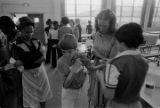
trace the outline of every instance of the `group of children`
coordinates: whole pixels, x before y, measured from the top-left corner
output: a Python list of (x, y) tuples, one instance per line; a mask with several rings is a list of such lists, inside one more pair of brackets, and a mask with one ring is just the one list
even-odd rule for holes
[[(60, 59), (58, 65), (59, 72), (61, 72), (64, 78), (65, 79), (63, 83), (62, 94), (62, 108), (70, 108), (79, 107), (81, 106), (77, 106), (78, 97), (80, 96), (79, 91), (81, 89), (67, 88), (63, 85), (67, 83), (69, 85), (75, 81), (74, 78), (77, 73), (81, 72), (81, 69), (83, 69), (83, 72), (86, 73), (86, 71), (84, 71), (84, 67), (86, 68), (88, 72), (96, 71), (96, 75), (101, 87), (104, 96), (107, 101), (107, 104), (105, 105), (107, 108), (111, 107), (118, 108), (127, 108), (128, 106), (132, 106), (135, 108), (140, 108), (142, 107), (139, 101), (141, 88), (144, 82), (145, 77), (148, 69), (148, 65), (145, 60), (137, 50), (139, 46), (143, 41), (143, 37), (142, 33), (143, 33), (141, 26), (135, 23), (129, 23), (124, 25), (118, 29), (115, 35), (116, 39), (116, 46), (119, 52), (117, 56), (104, 62), (104, 61), (94, 66), (92, 64), (88, 59), (83, 59), (86, 57), (77, 57), (77, 58), (74, 63), (71, 63), (74, 56), (77, 55), (77, 42), (74, 36), (70, 34), (66, 34), (65, 36), (59, 43), (63, 51), (63, 55)], [(106, 70), (104, 72), (104, 74), (102, 70)], [(89, 77), (85, 76), (87, 80), (87, 78)]]

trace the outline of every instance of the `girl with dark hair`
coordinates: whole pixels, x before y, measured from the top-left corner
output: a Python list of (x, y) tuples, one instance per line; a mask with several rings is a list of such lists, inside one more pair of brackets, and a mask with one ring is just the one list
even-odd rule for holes
[(24, 67), (23, 76), (22, 74), (23, 93), (23, 106), (26, 108), (39, 108), (37, 107), (45, 108), (45, 102), (52, 97), (52, 94), (50, 86), (47, 75), (45, 69), (43, 65), (44, 57), (44, 48), (40, 41), (36, 39), (32, 38), (34, 31), (34, 24), (32, 20), (28, 17), (21, 17), (19, 20), (18, 30), (20, 31), (20, 36), (17, 41), (16, 43), (16, 47), (14, 49), (14, 58), (21, 63)]
[[(96, 66), (100, 61), (100, 60), (104, 60), (113, 58), (117, 53), (116, 44), (115, 46), (116, 41), (115, 36), (115, 30), (116, 18), (114, 14), (111, 10), (107, 9), (102, 11), (97, 15), (95, 19), (95, 23), (96, 33), (95, 32), (92, 36), (93, 40), (93, 52), (95, 56), (95, 60), (94, 61)], [(101, 108), (105, 105), (104, 104), (103, 94), (101, 93), (100, 86), (99, 82), (97, 82), (96, 74), (95, 70), (94, 72), (90, 72), (90, 84), (89, 95), (90, 99), (89, 101), (90, 103), (90, 107), (97, 108)]]
[(136, 50), (143, 41), (143, 33), (142, 29), (140, 25), (135, 23), (128, 23), (119, 28), (117, 32), (116, 33), (116, 39), (117, 39), (116, 43), (118, 50), (120, 53), (115, 57), (109, 61), (107, 61), (106, 65), (103, 65), (103, 69), (106, 71), (104, 73), (100, 70), (96, 72), (97, 78), (100, 83), (103, 94), (107, 101), (107, 103), (104, 108), (142, 108), (142, 106), (140, 102), (140, 91), (145, 79), (146, 74), (148, 70), (148, 65), (146, 61), (137, 50)]

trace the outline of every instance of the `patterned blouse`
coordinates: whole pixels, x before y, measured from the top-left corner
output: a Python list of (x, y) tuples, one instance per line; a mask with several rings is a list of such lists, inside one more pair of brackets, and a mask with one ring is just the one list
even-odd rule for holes
[(114, 36), (110, 39), (106, 38), (106, 37), (101, 35), (100, 33), (96, 32), (96, 33), (92, 35), (93, 39), (93, 50), (96, 56), (103, 59), (107, 58), (111, 58), (115, 57), (118, 51), (116, 47), (116, 40)]

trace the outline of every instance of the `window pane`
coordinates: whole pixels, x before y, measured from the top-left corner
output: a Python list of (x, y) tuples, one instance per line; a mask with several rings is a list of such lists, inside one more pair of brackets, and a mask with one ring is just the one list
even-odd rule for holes
[(155, 18), (154, 22), (152, 23), (152, 27), (160, 27), (160, 18)]
[(160, 0), (156, 0), (155, 7), (160, 7), (159, 5), (160, 5), (159, 1), (160, 3)]
[(132, 22), (136, 22), (136, 23), (140, 24), (140, 18), (138, 17), (133, 17), (132, 20)]
[(133, 0), (122, 0), (123, 6), (133, 6)]
[(160, 27), (160, 17), (159, 19), (160, 15), (160, 0), (156, 0), (156, 2), (154, 10), (153, 18), (152, 27)]
[(122, 0), (116, 0), (116, 4), (117, 6), (121, 6), (121, 4)]
[(91, 15), (93, 16), (97, 16), (97, 15), (100, 11), (100, 5), (92, 5), (92, 11)]
[(132, 14), (132, 7), (122, 7), (122, 16), (131, 16)]
[(77, 5), (90, 5), (90, 0), (77, 0)]
[(122, 23), (124, 24), (132, 21), (131, 17), (122, 17), (121, 20)]
[(121, 14), (121, 6), (117, 6), (116, 9), (116, 16), (120, 16)]
[(141, 0), (134, 0), (134, 6), (143, 6), (143, 2), (145, 1)]
[(142, 7), (134, 7), (133, 17), (134, 16), (136, 16), (141, 17)]
[(100, 12), (101, 8), (101, 0), (96, 1), (98, 0), (91, 0), (91, 6), (92, 4), (91, 9), (92, 7), (91, 15), (94, 16), (95, 16)]
[(90, 14), (90, 5), (77, 5), (77, 16), (89, 16)]
[(66, 15), (69, 16), (75, 16), (75, 0), (66, 0)]

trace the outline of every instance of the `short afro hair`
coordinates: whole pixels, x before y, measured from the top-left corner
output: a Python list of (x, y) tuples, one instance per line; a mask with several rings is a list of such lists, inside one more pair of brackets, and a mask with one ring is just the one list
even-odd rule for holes
[(67, 17), (62, 17), (61, 22), (62, 24), (67, 25), (69, 22), (69, 18)]
[(19, 18), (19, 24), (17, 25), (17, 29), (21, 31), (21, 30), (25, 29), (23, 28), (27, 26), (31, 26), (35, 27), (35, 25), (31, 18), (29, 17), (25, 17), (27, 16)]
[(138, 48), (139, 45), (143, 43), (144, 39), (143, 35), (143, 31), (140, 25), (136, 23), (127, 23), (129, 24), (125, 24), (118, 29), (115, 36), (117, 40), (121, 43), (121, 42), (125, 43), (125, 45), (129, 48)]

